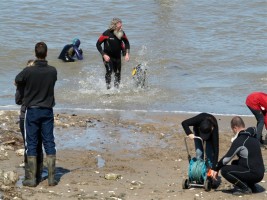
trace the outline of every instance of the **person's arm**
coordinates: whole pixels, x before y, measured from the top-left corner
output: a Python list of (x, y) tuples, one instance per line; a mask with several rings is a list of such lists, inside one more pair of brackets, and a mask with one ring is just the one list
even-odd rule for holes
[(212, 162), (212, 169), (213, 171), (216, 167), (218, 161), (219, 151), (219, 130), (218, 125), (215, 125), (212, 132), (212, 143), (214, 154)]
[(230, 148), (227, 153), (223, 156), (217, 164), (215, 168), (215, 171), (219, 171), (222, 167), (226, 165), (238, 154), (242, 147), (243, 144), (242, 141), (240, 146), (240, 141), (238, 137), (232, 144)]
[(82, 50), (77, 48), (78, 47), (75, 47), (73, 48), (76, 56), (78, 60), (82, 60), (83, 58), (83, 54)]
[(107, 33), (107, 31), (105, 31), (99, 38), (97, 41), (96, 46), (98, 50), (102, 56), (105, 61), (108, 62), (109, 62), (110, 58), (109, 55), (106, 54), (103, 49), (101, 45), (103, 45), (101, 44), (109, 38), (109, 37)]
[(216, 165), (215, 168), (212, 169), (212, 178), (216, 180), (217, 180), (220, 169), (224, 166), (228, 164), (239, 151), (240, 146), (237, 141), (237, 138), (232, 144), (230, 148), (226, 154), (221, 159)]
[(107, 33), (105, 32), (102, 34), (101, 34), (96, 43), (96, 47), (99, 52), (103, 57), (105, 53), (101, 45), (102, 45), (103, 42), (109, 38), (109, 36), (105, 34)]
[(123, 42), (125, 47), (125, 53), (126, 51), (125, 56), (125, 60), (128, 61), (129, 61), (130, 57), (130, 44), (128, 39), (125, 33), (125, 31), (122, 37)]
[(24, 92), (24, 86), (18, 85), (16, 89), (15, 96), (15, 103), (18, 105), (22, 105), (23, 96)]
[(15, 78), (15, 84), (16, 86), (21, 85), (23, 86), (25, 83), (24, 77), (25, 71), (27, 68), (27, 67), (23, 69)]

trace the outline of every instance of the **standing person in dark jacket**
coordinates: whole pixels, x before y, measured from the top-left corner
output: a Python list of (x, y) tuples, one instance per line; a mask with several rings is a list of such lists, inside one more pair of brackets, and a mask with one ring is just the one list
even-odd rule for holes
[(74, 59), (75, 57), (79, 60), (82, 60), (83, 58), (83, 52), (81, 48), (79, 48), (80, 44), (80, 40), (78, 38), (74, 38), (72, 42), (72, 44), (69, 44), (65, 45), (60, 54), (58, 57), (58, 59), (60, 59), (66, 62), (73, 62), (76, 60)]
[[(25, 174), (25, 179), (29, 179), (29, 169), (27, 159), (26, 150), (27, 152), (26, 146), (24, 126), (25, 118), (26, 107), (23, 102), (24, 92), (24, 87), (19, 85), (17, 85), (15, 96), (15, 101), (17, 105), (21, 105), (20, 112), (19, 121), (19, 125), (20, 129), (23, 139), (25, 150), (24, 154)], [(37, 149), (37, 170), (36, 177), (37, 183), (41, 182), (42, 181), (43, 161), (42, 139), (41, 134), (39, 134), (39, 135)], [(29, 67), (33, 66), (35, 61), (33, 60), (28, 60), (27, 65), (27, 67)]]
[(246, 104), (255, 117), (257, 121), (257, 137), (262, 146), (264, 147), (264, 141), (262, 137), (262, 132), (265, 124), (265, 128), (267, 129), (267, 94), (262, 92), (254, 92), (250, 94), (249, 94), (246, 99)]
[[(208, 159), (212, 164), (211, 165), (211, 170), (212, 168), (211, 174), (214, 173), (214, 170), (216, 166), (218, 160), (219, 150), (219, 133), (218, 126), (216, 118), (212, 115), (207, 113), (201, 113), (193, 117), (183, 121), (182, 124), (184, 130), (188, 137), (195, 140), (195, 142), (196, 154), (197, 158), (204, 158), (204, 148), (200, 140), (198, 139), (194, 139), (194, 136), (196, 136), (201, 137), (203, 141), (206, 145), (205, 149), (206, 151), (205, 153)], [(193, 132), (191, 131), (190, 126), (193, 126)]]
[(46, 60), (47, 52), (47, 46), (44, 42), (40, 42), (35, 45), (35, 52), (36, 58), (34, 66), (25, 68), (15, 77), (15, 83), (18, 85), (24, 86), (24, 95), (23, 102), (26, 107), (25, 119), (26, 151), (29, 170), (29, 178), (23, 181), (23, 186), (35, 187), (37, 184), (36, 178), (37, 168), (37, 159), (38, 151), (37, 153), (38, 138), (41, 133), (44, 147), (47, 157), (46, 156), (48, 171), (48, 185), (53, 186), (57, 184), (55, 177), (55, 167), (56, 155), (55, 140), (53, 131), (54, 127), (54, 121), (53, 108), (55, 104), (54, 92), (54, 88), (57, 78), (57, 71), (55, 67), (49, 66)]
[[(111, 84), (111, 75), (113, 71), (115, 74), (114, 87), (119, 88), (119, 86), (121, 79), (121, 53), (125, 51), (125, 61), (129, 61), (130, 58), (129, 53), (130, 49), (130, 45), (127, 37), (125, 33), (122, 29), (122, 20), (118, 18), (113, 18), (110, 25), (109, 29), (102, 33), (97, 41), (96, 46), (98, 50), (102, 56), (103, 60), (106, 69), (105, 82), (106, 80), (107, 89), (111, 88), (110, 82)], [(102, 43), (104, 43), (104, 49), (101, 47)]]
[[(238, 188), (233, 193), (233, 195), (251, 194), (252, 192), (256, 192), (256, 188), (255, 184), (259, 182), (263, 179), (265, 170), (261, 151), (260, 144), (256, 138), (256, 132), (255, 128), (251, 127), (245, 129), (245, 125), (241, 117), (235, 116), (231, 121), (231, 127), (234, 133), (238, 133), (238, 137), (234, 140), (229, 150), (228, 151), (217, 164), (213, 178), (217, 179), (218, 175), (218, 171), (221, 170), (221, 175), (228, 181), (233, 184)], [(236, 155), (239, 159), (232, 161), (231, 165), (227, 165)]]

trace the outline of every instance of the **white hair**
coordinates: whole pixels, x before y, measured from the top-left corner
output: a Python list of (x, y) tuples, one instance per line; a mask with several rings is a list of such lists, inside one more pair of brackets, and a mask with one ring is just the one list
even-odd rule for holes
[(109, 29), (114, 30), (116, 29), (116, 25), (118, 22), (122, 22), (123, 21), (119, 18), (113, 18), (110, 24)]

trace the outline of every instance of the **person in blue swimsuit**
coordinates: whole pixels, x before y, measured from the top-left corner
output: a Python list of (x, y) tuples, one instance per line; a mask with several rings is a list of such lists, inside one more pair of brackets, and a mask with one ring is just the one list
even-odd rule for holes
[(78, 38), (74, 38), (76, 39), (73, 39), (72, 44), (69, 44), (65, 45), (60, 54), (58, 57), (58, 59), (60, 59), (66, 62), (74, 62), (75, 60), (75, 56), (78, 60), (82, 60), (83, 58), (83, 52), (81, 48), (79, 48), (81, 42), (80, 41)]

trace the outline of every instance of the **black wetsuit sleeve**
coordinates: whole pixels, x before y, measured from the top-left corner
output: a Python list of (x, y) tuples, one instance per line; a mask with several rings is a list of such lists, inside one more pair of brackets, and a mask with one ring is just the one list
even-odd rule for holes
[(200, 114), (195, 116), (191, 118), (185, 120), (181, 123), (184, 130), (187, 136), (188, 135), (193, 133), (190, 128), (190, 126), (194, 126), (195, 127), (199, 126), (202, 121), (208, 116), (206, 113), (202, 113)]
[(223, 156), (217, 164), (215, 168), (214, 169), (215, 171), (219, 171), (222, 167), (229, 163), (233, 158), (234, 156), (238, 154), (240, 147), (238, 139), (238, 137), (232, 144), (230, 148), (227, 153)]
[(212, 133), (212, 145), (214, 154), (212, 162), (212, 169), (214, 170), (216, 167), (218, 161), (219, 151), (219, 129), (216, 121), (216, 125), (215, 123)]
[(125, 33), (124, 33), (122, 37), (122, 41), (124, 42), (126, 52), (130, 53), (130, 44), (128, 39)]
[(106, 41), (109, 37), (107, 33), (107, 31), (105, 31), (105, 32), (101, 34), (96, 43), (96, 47), (99, 52), (102, 56), (105, 54), (103, 48), (102, 47), (102, 43)]

